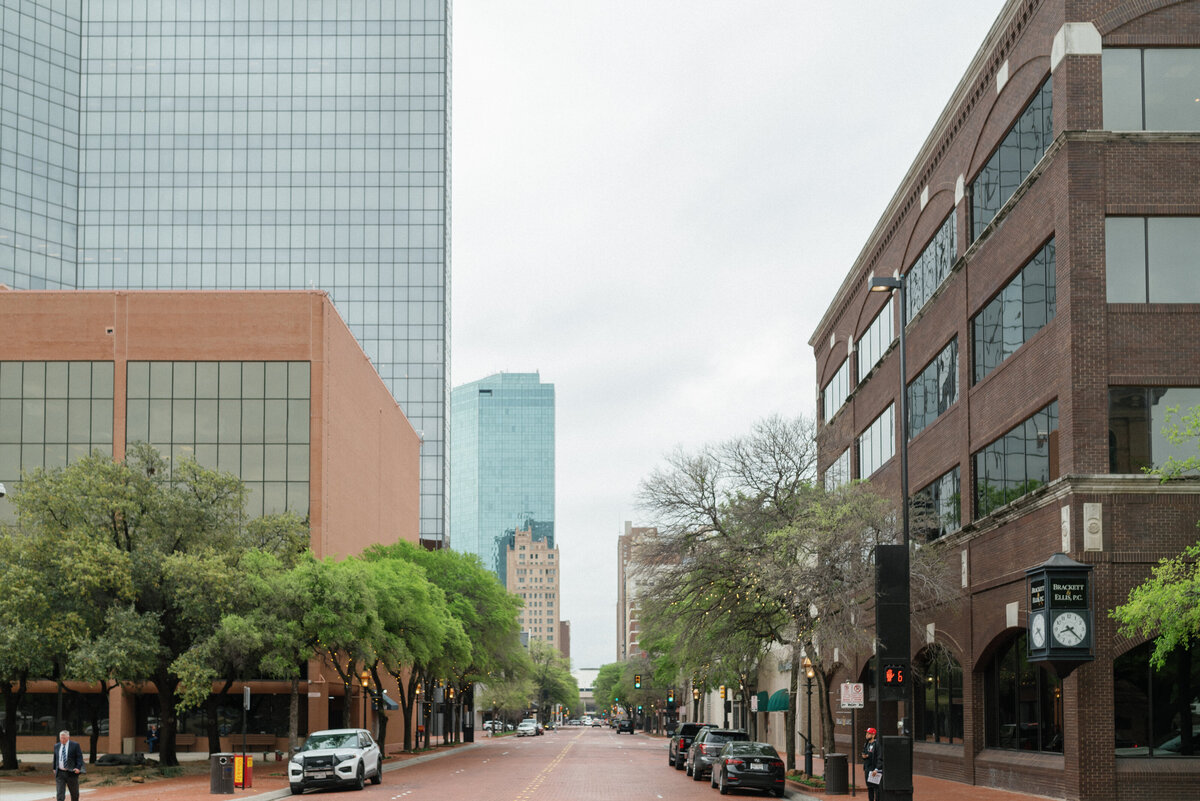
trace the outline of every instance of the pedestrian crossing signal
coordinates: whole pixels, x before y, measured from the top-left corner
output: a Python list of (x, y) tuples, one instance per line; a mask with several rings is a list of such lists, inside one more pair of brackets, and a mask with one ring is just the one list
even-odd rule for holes
[(885, 666), (884, 679), (884, 685), (890, 687), (901, 687), (905, 686), (907, 675), (906, 666), (897, 664), (895, 665), (889, 665)]

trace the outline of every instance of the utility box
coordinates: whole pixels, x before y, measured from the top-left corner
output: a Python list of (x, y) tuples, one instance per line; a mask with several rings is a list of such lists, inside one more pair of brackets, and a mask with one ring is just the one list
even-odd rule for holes
[(253, 757), (247, 754), (236, 754), (234, 757), (234, 786), (239, 789), (246, 789), (252, 787)]
[(230, 753), (215, 753), (210, 755), (210, 794), (234, 794), (234, 755)]

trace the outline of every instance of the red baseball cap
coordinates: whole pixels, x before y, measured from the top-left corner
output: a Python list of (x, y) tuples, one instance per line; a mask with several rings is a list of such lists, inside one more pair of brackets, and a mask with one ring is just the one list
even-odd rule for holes
[(873, 734), (871, 735), (877, 734), (877, 730), (872, 727), (870, 727), (866, 729), (866, 733), (869, 734)]

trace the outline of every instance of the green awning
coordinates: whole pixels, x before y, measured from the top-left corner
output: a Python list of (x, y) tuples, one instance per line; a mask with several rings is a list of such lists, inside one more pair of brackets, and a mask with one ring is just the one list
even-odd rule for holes
[(789, 694), (786, 688), (777, 691), (771, 695), (768, 704), (766, 708), (768, 712), (777, 711), (787, 711), (789, 708)]
[(762, 712), (768, 711), (769, 696), (766, 691), (759, 691), (757, 694), (757, 711)]

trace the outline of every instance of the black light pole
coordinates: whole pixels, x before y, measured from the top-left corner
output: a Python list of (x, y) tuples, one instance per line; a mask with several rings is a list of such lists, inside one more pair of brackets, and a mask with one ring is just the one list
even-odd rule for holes
[(816, 673), (809, 657), (805, 656), (802, 665), (805, 672), (806, 686), (806, 704), (807, 708), (806, 721), (806, 743), (804, 757), (804, 773), (811, 778), (813, 774), (813, 747), (811, 737), (811, 708), (812, 680)]
[[(908, 475), (908, 439), (909, 423), (906, 376), (906, 336), (907, 318), (906, 273), (896, 277), (871, 277), (869, 287), (872, 292), (896, 292), (900, 311), (899, 343), (900, 484), (902, 507), (902, 545), (901, 586), (896, 587), (897, 601), (902, 603), (903, 630), (896, 640), (902, 647), (902, 661), (908, 674), (909, 641), (911, 622), (910, 525)], [(913, 708), (910, 675), (905, 675), (902, 682), (904, 713), (899, 734), (905, 750), (906, 770), (891, 770), (891, 776), (898, 778), (905, 773), (909, 774), (907, 780), (898, 785), (883, 788), (887, 801), (912, 799), (911, 767), (912, 763), (911, 717)], [(883, 656), (877, 649), (875, 663), (876, 707), (876, 725), (881, 748), (883, 747), (882, 704), (884, 680)], [(879, 636), (878, 623), (880, 604), (879, 588), (877, 583), (876, 609), (877, 625), (877, 641)], [(885, 770), (885, 786), (890, 773)]]
[(700, 690), (694, 686), (692, 691), (693, 699), (693, 722), (699, 722), (699, 706)]

